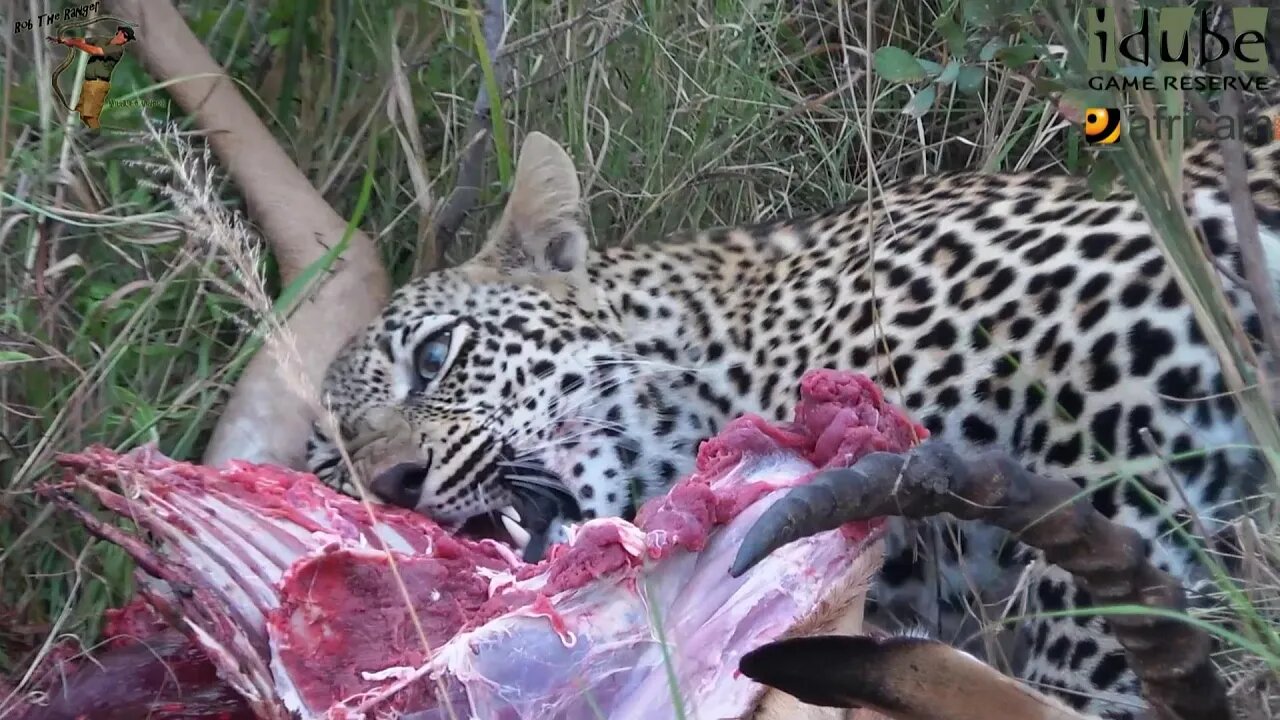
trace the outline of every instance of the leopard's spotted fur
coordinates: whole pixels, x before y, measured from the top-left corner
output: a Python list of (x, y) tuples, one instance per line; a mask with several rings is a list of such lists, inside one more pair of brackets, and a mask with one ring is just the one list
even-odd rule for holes
[[(821, 366), (869, 373), (935, 434), (963, 448), (1006, 447), (1037, 471), (1070, 477), (1089, 490), (1097, 509), (1141, 531), (1161, 565), (1194, 580), (1188, 554), (1169, 534), (1189, 510), (1169, 482), (1175, 476), (1203, 523), (1232, 517), (1265, 473), (1219, 367), (1136, 201), (1120, 191), (1097, 201), (1079, 178), (954, 173), (900, 182), (875, 199), (807, 217), (705, 232), (653, 245), (590, 252), (577, 214), (578, 188), (570, 159), (544, 135), (527, 138), (509, 205), (486, 250), (466, 264), (417, 279), (399, 290), (380, 319), (355, 339), (331, 368), (325, 388), (364, 478), (407, 466), (385, 498), (452, 522), (513, 503), (511, 477), (548, 468), (575, 495), (584, 516), (623, 515), (688, 471), (698, 442), (743, 412), (785, 418), (801, 373)], [(879, 612), (949, 635), (969, 600), (1003, 601), (1024, 568), (1020, 553), (991, 529), (938, 524), (897, 526), (877, 594)], [(1129, 718), (1137, 691), (1118, 648), (1100, 620), (1056, 618), (1025, 621), (1022, 676), (1060, 691), (1074, 706)], [(1233, 226), (1212, 147), (1189, 152), (1185, 185), (1189, 210), (1223, 269), (1227, 296), (1252, 336), (1259, 330), (1251, 299), (1233, 276), (1242, 275)], [(1271, 263), (1280, 259), (1280, 145), (1249, 149), (1255, 202)], [(1090, 601), (1058, 570), (1039, 568), (1024, 595), (1028, 612), (1085, 606)], [(329, 441), (317, 434), (310, 449), (313, 470), (335, 485), (349, 482)]]

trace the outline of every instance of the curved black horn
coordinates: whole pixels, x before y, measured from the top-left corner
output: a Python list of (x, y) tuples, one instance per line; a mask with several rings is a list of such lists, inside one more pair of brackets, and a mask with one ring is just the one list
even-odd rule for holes
[[(1005, 452), (993, 451), (964, 459), (942, 441), (929, 440), (906, 453), (871, 453), (849, 468), (822, 472), (811, 484), (796, 488), (764, 513), (746, 535), (730, 572), (736, 578), (781, 545), (852, 521), (884, 516), (922, 518), (946, 512), (962, 519), (984, 521), (1006, 529), (1027, 545), (1043, 551), (1047, 560), (1072, 573), (1098, 606), (1136, 604), (1185, 614), (1186, 598), (1182, 584), (1147, 561), (1141, 536), (1131, 528), (1114, 523), (1096, 511), (1080, 488), (1070, 481), (1051, 479), (1031, 473)], [(1190, 720), (1227, 720), (1231, 717), (1223, 683), (1211, 663), (1212, 642), (1207, 633), (1187, 622), (1164, 616), (1116, 615), (1107, 617), (1143, 686), (1144, 695), (1157, 717)]]

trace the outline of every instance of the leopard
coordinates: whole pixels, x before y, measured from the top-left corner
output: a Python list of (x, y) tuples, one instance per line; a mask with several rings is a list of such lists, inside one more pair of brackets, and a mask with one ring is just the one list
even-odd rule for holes
[[(1185, 284), (1137, 199), (1120, 185), (1101, 192), (1071, 173), (960, 171), (908, 178), (830, 210), (736, 226), (678, 232), (656, 242), (594, 248), (574, 160), (548, 135), (530, 131), (523, 140), (507, 202), (473, 258), (410, 280), (393, 294), (383, 313), (349, 341), (325, 374), (324, 395), (335, 423), (314, 429), (307, 448), (309, 467), (324, 483), (422, 513), (454, 528), (486, 517), (519, 546), (556, 541), (570, 523), (598, 517), (634, 517), (638, 507), (690, 472), (700, 443), (743, 414), (787, 421), (802, 373), (815, 368), (849, 369), (870, 377), (936, 437), (972, 454), (1000, 447), (1036, 473), (1071, 479), (1103, 515), (1137, 530), (1152, 561), (1190, 586), (1203, 579), (1189, 525), (1215, 533), (1243, 515), (1270, 478), (1212, 337), (1207, 337)], [(958, 635), (983, 608), (1015, 606), (1023, 612), (1008, 646), (1010, 671), (1086, 713), (1129, 720), (1142, 713), (1141, 691), (1117, 641), (1084, 589), (997, 529), (944, 517), (927, 521), (893, 520), (869, 613), (977, 648), (990, 663), (1006, 648)], [(1221, 154), (1212, 140), (1189, 144), (1182, 157), (1181, 200), (1248, 349), (1269, 363), (1231, 203)], [(1256, 141), (1244, 148), (1266, 280), (1280, 280), (1280, 143)]]

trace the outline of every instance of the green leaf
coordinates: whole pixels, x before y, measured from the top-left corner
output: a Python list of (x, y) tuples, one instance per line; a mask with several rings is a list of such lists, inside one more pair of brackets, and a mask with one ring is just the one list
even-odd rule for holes
[(514, 171), (506, 131), (506, 127), (502, 105), (502, 94), (499, 86), (480, 21), (481, 13), (474, 10), (468, 14), (468, 20), (483, 76), (492, 107), (490, 115), (495, 155), (498, 162), (499, 177), (504, 188), (510, 187)]
[(984, 62), (989, 62), (993, 60), (998, 52), (1007, 46), (1004, 40), (1000, 38), (993, 38), (984, 45), (979, 54), (979, 59)]
[(937, 85), (929, 85), (916, 94), (911, 101), (903, 111), (903, 113), (916, 118), (922, 117), (927, 112), (931, 109), (936, 98), (937, 92)]
[(34, 360), (34, 357), (18, 351), (0, 351), (0, 363), (14, 363)]
[(917, 58), (917, 62), (922, 66), (930, 77), (935, 77), (943, 72), (943, 66), (936, 62), (922, 58)]
[(93, 281), (88, 285), (86, 294), (95, 301), (101, 301), (108, 297), (116, 288), (116, 286), (105, 282), (97, 281)]
[(886, 79), (892, 82), (915, 82), (925, 79), (927, 73), (923, 65), (912, 55), (903, 49), (892, 46), (886, 46), (879, 49), (874, 53), (873, 62), (875, 70)]
[(1088, 185), (1095, 199), (1102, 199), (1110, 192), (1119, 172), (1115, 164), (1105, 157), (1100, 157), (1098, 162), (1094, 166), (1088, 177)]
[[(1170, 133), (1163, 133), (1166, 137), (1165, 148), (1168, 160), (1169, 177), (1177, 189), (1181, 188), (1181, 179), (1183, 175), (1183, 164), (1186, 139), (1186, 129), (1182, 123), (1170, 123)], [(1163, 68), (1159, 74), (1163, 90), (1159, 94), (1166, 108), (1186, 108), (1186, 101), (1178, 81), (1185, 73), (1181, 68), (1172, 67), (1167, 70)]]
[(1081, 173), (1081, 169), (1085, 167), (1086, 156), (1082, 149), (1083, 139), (1081, 132), (1070, 131), (1065, 133), (1065, 145), (1064, 162), (1069, 173), (1073, 175), (1087, 175), (1087, 173)]
[(957, 80), (961, 67), (957, 61), (953, 60), (948, 63), (946, 67), (937, 78), (937, 83), (945, 85), (953, 83)]
[(997, 54), (1001, 61), (1013, 69), (1018, 69), (1037, 57), (1037, 49), (1033, 45), (1024, 43), (1008, 47), (1000, 50)]
[(949, 17), (941, 15), (934, 24), (936, 29), (946, 42), (947, 49), (954, 55), (967, 55), (966, 51), (968, 40), (962, 27)]
[(956, 82), (956, 87), (960, 92), (972, 94), (976, 93), (982, 89), (984, 83), (985, 75), (983, 68), (975, 66), (965, 66), (960, 69), (958, 75)]
[(267, 39), (268, 45), (272, 47), (280, 47), (288, 40), (289, 32), (288, 27), (274, 29), (268, 32)]
[(962, 0), (962, 10), (964, 19), (973, 24), (988, 27), (996, 24), (1000, 16), (994, 3), (989, 0)]
[[(1083, 110), (1092, 107), (1111, 107), (1114, 103), (1113, 96), (1105, 91), (1098, 91), (1082, 88), (1072, 88), (1064, 91), (1059, 101), (1059, 111), (1074, 122), (1083, 122)], [(1072, 117), (1079, 114), (1080, 118)]]

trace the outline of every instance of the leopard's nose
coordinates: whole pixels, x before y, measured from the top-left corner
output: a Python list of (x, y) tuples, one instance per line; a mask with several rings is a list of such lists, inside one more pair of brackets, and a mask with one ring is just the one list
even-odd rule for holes
[(420, 462), (398, 463), (377, 475), (370, 484), (370, 490), (380, 499), (389, 504), (412, 510), (418, 505), (429, 469), (429, 464)]

